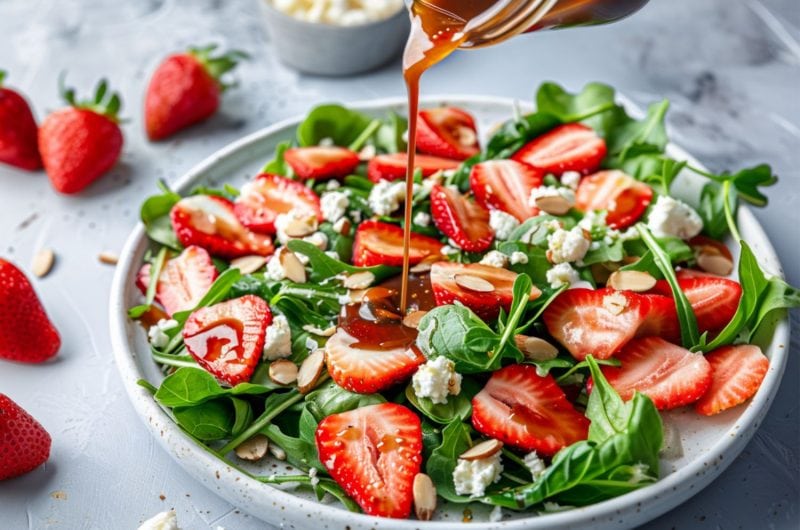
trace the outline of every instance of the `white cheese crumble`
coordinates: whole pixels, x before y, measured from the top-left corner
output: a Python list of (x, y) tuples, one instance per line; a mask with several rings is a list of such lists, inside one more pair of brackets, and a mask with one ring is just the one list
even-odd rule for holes
[(674, 236), (687, 240), (697, 235), (703, 230), (703, 223), (698, 213), (685, 203), (668, 196), (660, 196), (647, 217), (647, 225), (656, 237)]
[(327, 181), (326, 188), (326, 190), (331, 191), (335, 190), (341, 187), (341, 186), (340, 182), (334, 179)]
[(288, 212), (280, 214), (276, 217), (275, 222), (276, 235), (279, 241), (284, 245), (294, 237), (287, 234), (287, 230), (291, 229), (293, 231), (298, 229), (302, 229), (299, 233), (311, 233), (316, 231), (318, 227), (318, 222), (316, 214), (312, 210), (298, 208), (294, 208)]
[(454, 363), (444, 356), (440, 356), (421, 365), (412, 378), (413, 392), (419, 397), (429, 398), (434, 404), (447, 404), (448, 395), (456, 395), (460, 394), (462, 376), (456, 372)]
[(329, 222), (334, 223), (345, 216), (347, 209), (349, 206), (349, 198), (344, 192), (336, 191), (322, 193), (320, 204), (323, 217)]
[(280, 259), (281, 255), (284, 251), (285, 247), (283, 247), (278, 249), (268, 261), (265, 272), (265, 277), (276, 282), (284, 280), (286, 277), (286, 271)]
[(510, 257), (510, 261), (511, 265), (522, 264), (527, 264), (529, 260), (528, 255), (520, 251), (513, 251)]
[(292, 344), (291, 329), (285, 316), (281, 315), (275, 315), (271, 325), (267, 327), (263, 353), (264, 359), (268, 361), (272, 361), (290, 356), (292, 352)]
[(145, 521), (139, 526), (138, 530), (180, 530), (178, 526), (176, 514), (174, 510), (169, 510), (171, 511), (162, 512)]
[(500, 210), (492, 210), (490, 213), (490, 226), (494, 232), (496, 240), (507, 240), (511, 234), (520, 224), (516, 217)]
[(316, 468), (312, 467), (309, 470), (308, 474), (310, 479), (310, 483), (312, 487), (318, 485), (320, 480), (317, 475), (318, 475), (318, 471)]
[(489, 522), (499, 522), (503, 519), (503, 515), (502, 508), (499, 506), (495, 506), (492, 510), (489, 515)]
[(480, 261), (480, 264), (493, 267), (500, 268), (505, 268), (508, 264), (508, 257), (504, 254), (495, 250), (493, 250), (486, 253)]
[(499, 481), (503, 470), (503, 466), (501, 462), (501, 452), (499, 451), (488, 458), (470, 461), (462, 459), (459, 460), (457, 465), (453, 472), (453, 481), (457, 495), (468, 495), (471, 497), (480, 497), (484, 495), (487, 487), (491, 484)]
[(440, 253), (445, 256), (448, 256), (456, 254), (459, 252), (459, 249), (448, 245), (446, 245), (441, 248)]
[(430, 225), (431, 220), (431, 216), (427, 213), (422, 211), (418, 211), (415, 215), (413, 219), (413, 224), (420, 226), (426, 227)]
[(598, 229), (606, 228), (606, 222), (607, 212), (603, 211), (588, 211), (578, 224), (578, 227), (588, 232), (592, 232)]
[(577, 189), (580, 183), (581, 177), (580, 173), (573, 171), (568, 171), (562, 174), (560, 181), (563, 185), (575, 190)]
[(560, 228), (548, 236), (548, 257), (551, 262), (555, 264), (574, 262), (582, 259), (586, 254), (590, 247), (590, 242), (585, 236), (583, 231), (580, 227), (576, 227), (568, 231)]
[(338, 261), (341, 261), (341, 257), (339, 255), (336, 251), (329, 250), (324, 253), (329, 257)]
[(157, 323), (148, 329), (148, 336), (150, 344), (156, 348), (161, 349), (165, 348), (170, 343), (170, 338), (166, 333), (166, 331), (173, 329), (179, 325), (177, 321), (173, 319), (160, 319)]
[(329, 137), (324, 137), (319, 140), (318, 145), (318, 146), (323, 147), (332, 147), (336, 145), (334, 139)]
[(399, 11), (403, 6), (402, 0), (271, 0), (272, 5), (278, 10), (290, 16), (307, 22), (328, 24), (342, 26), (349, 26), (360, 25), (389, 18)]
[(380, 180), (372, 189), (368, 198), (368, 203), (374, 214), (381, 216), (389, 215), (398, 209), (405, 198), (406, 184), (402, 181), (391, 182), (384, 180)]
[(546, 278), (552, 288), (557, 289), (565, 285), (570, 286), (580, 280), (578, 273), (569, 263), (560, 263), (548, 270), (546, 274)]
[(316, 232), (312, 234), (303, 238), (303, 240), (313, 245), (319, 249), (323, 251), (327, 249), (329, 239), (327, 235), (323, 232)]
[(523, 459), (525, 465), (529, 470), (534, 480), (535, 480), (545, 472), (547, 467), (543, 459), (541, 459), (536, 451), (531, 451), (533, 452), (527, 454)]
[(569, 188), (552, 186), (540, 186), (540, 187), (532, 189), (528, 200), (530, 205), (536, 207), (536, 201), (541, 198), (560, 197), (567, 201), (570, 207), (574, 206), (576, 198), (573, 190)]

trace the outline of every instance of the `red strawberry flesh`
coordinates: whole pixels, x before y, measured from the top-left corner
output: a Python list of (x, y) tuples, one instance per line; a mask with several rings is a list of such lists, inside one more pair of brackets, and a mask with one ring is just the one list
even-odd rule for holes
[(743, 403), (752, 397), (758, 390), (769, 368), (769, 360), (761, 351), (759, 347), (752, 345), (733, 345), (722, 347), (707, 354), (706, 359), (711, 366), (712, 378), (711, 384), (707, 391), (696, 404), (695, 408), (698, 413), (709, 416), (719, 413)]
[(320, 146), (302, 147), (288, 149), (284, 154), (284, 158), (298, 177), (304, 180), (313, 179), (326, 180), (324, 179), (342, 178), (353, 173), (361, 161), (358, 154), (346, 148), (333, 146), (328, 147)]
[(522, 222), (538, 214), (538, 209), (529, 205), (529, 199), (532, 190), (541, 186), (543, 179), (543, 173), (528, 165), (512, 160), (492, 160), (475, 165), (472, 169), (470, 176), (470, 185), (477, 201), (487, 209), (498, 209), (510, 214)]
[(417, 138), (417, 148), (421, 153), (457, 160), (465, 160), (477, 154), (480, 149), (478, 143), (477, 131), (473, 117), (463, 110), (455, 107), (442, 107), (444, 108), (426, 109), (419, 111)]
[(471, 201), (462, 195), (456, 190), (435, 184), (430, 193), (431, 212), (435, 225), (443, 234), (451, 239), (462, 249), (469, 252), (482, 252), (488, 249), (494, 238), (494, 233), (489, 224), (490, 212), (480, 205)]
[[(387, 180), (391, 181), (405, 179), (407, 170), (408, 162), (407, 154), (403, 153), (395, 153), (393, 154), (382, 154), (375, 157), (368, 163), (367, 172), (369, 179), (376, 183), (382, 180)], [(423, 178), (429, 177), (440, 171), (453, 170), (457, 169), (460, 165), (458, 161), (427, 155), (415, 154), (415, 169), (421, 170)]]
[[(365, 267), (377, 265), (402, 266), (403, 260), (403, 229), (399, 226), (374, 220), (370, 220), (360, 224), (356, 232), (353, 250), (353, 264), (360, 267)], [(442, 244), (436, 239), (416, 233), (411, 233), (410, 263), (414, 265), (429, 257), (441, 255)]]
[(529, 165), (547, 173), (551, 173), (558, 176), (568, 171), (575, 171), (586, 174), (598, 169), (607, 151), (605, 142), (593, 129), (578, 123), (570, 123), (559, 126), (545, 134), (538, 137), (526, 145), (513, 155), (512, 159)]
[(261, 174), (253, 181), (243, 186), (240, 195), (236, 199), (234, 209), (236, 215), (244, 226), (254, 231), (271, 234), (276, 232), (274, 223), (278, 215), (289, 212), (293, 209), (308, 210), (316, 213), (318, 219), (322, 220), (319, 197), (310, 188), (299, 182), (281, 176), (269, 174)]

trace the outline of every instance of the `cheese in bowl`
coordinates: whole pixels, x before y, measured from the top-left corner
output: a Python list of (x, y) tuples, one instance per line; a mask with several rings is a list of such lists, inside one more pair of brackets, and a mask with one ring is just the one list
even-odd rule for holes
[(271, 0), (273, 7), (285, 14), (306, 22), (345, 26), (360, 25), (387, 19), (398, 13), (404, 5), (402, 0)]

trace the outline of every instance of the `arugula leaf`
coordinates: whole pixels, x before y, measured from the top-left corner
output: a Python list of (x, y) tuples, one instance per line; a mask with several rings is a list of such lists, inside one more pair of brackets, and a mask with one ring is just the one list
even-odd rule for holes
[(350, 146), (370, 124), (372, 120), (363, 114), (335, 104), (316, 106), (298, 127), (297, 132), (297, 141), (301, 147), (317, 146), (322, 139), (329, 138), (338, 146)]
[(643, 180), (655, 186), (660, 186), (660, 194), (669, 195), (671, 186), (674, 181), (687, 165), (686, 161), (677, 161), (667, 157), (660, 157), (662, 164), (659, 172), (645, 176)]
[(436, 485), (438, 494), (448, 501), (456, 503), (465, 503), (472, 502), (471, 498), (456, 494), (453, 479), (453, 472), (457, 464), (458, 457), (472, 446), (469, 427), (458, 419), (446, 426), (442, 432), (442, 442), (431, 454), (427, 460), (426, 471)]
[(607, 139), (609, 155), (616, 160), (616, 164), (643, 154), (652, 153), (663, 153), (668, 142), (664, 121), (666, 113), (669, 107), (669, 102), (666, 100), (652, 105), (648, 109), (647, 115), (642, 121), (633, 120), (611, 130)]
[(731, 181), (739, 196), (746, 201), (756, 206), (762, 207), (767, 205), (768, 199), (761, 191), (758, 187), (766, 187), (774, 185), (778, 181), (778, 177), (774, 175), (770, 166), (766, 164), (762, 164), (749, 168), (745, 168), (732, 175), (724, 174), (720, 178)]
[(615, 262), (621, 262), (625, 256), (624, 248), (624, 244), (622, 240), (617, 239), (610, 244), (604, 244), (595, 249), (591, 249), (587, 252), (582, 261), (584, 266), (587, 266), (598, 263)]
[(294, 174), (292, 169), (285, 160), (284, 156), (286, 151), (292, 147), (292, 141), (283, 141), (276, 146), (274, 157), (262, 168), (262, 173), (267, 173), (279, 175), (292, 178)]
[(158, 186), (162, 193), (158, 195), (151, 196), (144, 201), (140, 210), (140, 218), (144, 225), (148, 236), (151, 240), (178, 251), (182, 250), (182, 246), (179, 242), (173, 230), (169, 214), (174, 205), (181, 200), (181, 196), (170, 190), (167, 184), (163, 180), (159, 180)]
[(397, 274), (399, 269), (395, 267), (390, 267), (382, 265), (371, 267), (356, 267), (335, 259), (327, 255), (322, 251), (311, 243), (300, 240), (291, 240), (287, 245), (290, 250), (304, 255), (309, 258), (311, 271), (310, 278), (311, 282), (319, 282), (335, 276), (342, 273), (352, 274), (357, 272), (368, 271), (375, 275), (376, 282)]
[(520, 321), (524, 315), (530, 301), (533, 286), (530, 277), (524, 274), (520, 274), (516, 278), (512, 288), (513, 296), (512, 302), (507, 319), (500, 318), (498, 323), (503, 325), (499, 331), (503, 333), (492, 351), (485, 365), (488, 369), (495, 369), (499, 368), (499, 364), (498, 360), (507, 357), (513, 357), (518, 360), (523, 357), (516, 345), (512, 340)]

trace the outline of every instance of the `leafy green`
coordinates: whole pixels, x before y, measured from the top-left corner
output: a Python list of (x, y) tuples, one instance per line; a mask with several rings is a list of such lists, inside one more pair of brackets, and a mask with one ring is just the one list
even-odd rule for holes
[[(145, 296), (145, 301), (143, 304), (133, 307), (128, 310), (128, 316), (133, 319), (138, 319), (151, 308), (155, 298), (157, 289), (158, 281), (149, 281)], [(159, 278), (166, 261), (168, 251), (167, 247), (162, 247), (156, 255), (150, 261), (149, 277), (153, 278)]]
[(407, 144), (404, 139), (404, 135), (408, 127), (408, 122), (406, 119), (394, 112), (390, 112), (388, 117), (382, 124), (376, 133), (374, 137), (375, 146), (380, 150), (387, 153), (392, 153), (405, 152), (407, 149)]
[(652, 153), (663, 153), (668, 142), (664, 121), (666, 113), (669, 107), (669, 102), (665, 100), (649, 107), (646, 117), (641, 121), (633, 120), (611, 130), (607, 139), (609, 155), (616, 164), (643, 154)]
[(336, 384), (331, 380), (306, 396), (305, 400), (307, 404), (312, 404), (317, 409), (320, 419), (330, 415), (344, 412), (370, 405), (385, 403), (386, 399), (379, 394), (358, 394), (347, 391)]
[(285, 434), (276, 424), (270, 424), (261, 430), (261, 433), (268, 437), (271, 443), (274, 443), (286, 452), (289, 463), (301, 468), (308, 468), (313, 467), (324, 472), (326, 470), (319, 461), (316, 445), (299, 437), (292, 436)]
[(300, 146), (305, 147), (318, 145), (322, 139), (330, 138), (337, 146), (348, 146), (356, 140), (372, 121), (370, 118), (359, 112), (348, 109), (340, 105), (330, 104), (315, 107), (298, 127), (297, 132), (297, 140)]
[(582, 260), (584, 265), (587, 266), (598, 263), (613, 262), (621, 262), (625, 256), (624, 246), (623, 241), (618, 239), (609, 244), (604, 244), (594, 249), (589, 250)]
[(426, 470), (437, 488), (437, 493), (446, 500), (456, 503), (467, 503), (473, 499), (456, 494), (453, 479), (453, 472), (457, 464), (458, 456), (471, 447), (472, 443), (468, 426), (459, 420), (455, 420), (442, 430), (442, 440), (441, 445), (434, 449), (427, 461)]
[(173, 414), (179, 426), (192, 436), (202, 441), (211, 441), (224, 439), (229, 437), (233, 430), (236, 414), (230, 399), (224, 398), (207, 401), (200, 404), (188, 407), (177, 407), (173, 409)]
[(211, 374), (200, 368), (185, 367), (177, 370), (168, 376), (162, 383), (154, 397), (162, 405), (169, 408), (190, 406), (197, 405), (222, 396), (254, 395), (267, 394), (280, 387), (271, 383), (267, 386), (248, 383), (241, 383), (231, 388), (223, 388)]
[(274, 157), (263, 167), (262, 172), (289, 177), (293, 177), (293, 170), (286, 162), (284, 156), (286, 151), (292, 147), (292, 143), (289, 141), (285, 141), (277, 144)]
[(517, 274), (527, 274), (536, 285), (548, 284), (546, 276), (547, 272), (552, 266), (546, 257), (546, 249), (518, 241), (506, 241), (498, 244), (498, 251), (510, 257), (515, 252), (523, 252), (527, 257), (527, 263), (522, 263), (512, 264), (509, 268)]
[(162, 193), (148, 198), (144, 201), (140, 210), (140, 218), (144, 225), (149, 238), (153, 241), (161, 244), (175, 250), (182, 250), (182, 246), (179, 242), (173, 230), (169, 214), (174, 205), (181, 200), (181, 196), (171, 190), (163, 180), (159, 180), (158, 185)]
[[(710, 237), (716, 239), (721, 239), (727, 234), (729, 230), (725, 214), (725, 196), (719, 183), (711, 181), (705, 184), (702, 190), (699, 203), (699, 207), (697, 211), (703, 222), (703, 231)], [(730, 207), (735, 213), (737, 202), (736, 194), (734, 192), (729, 195)]]
[(432, 421), (439, 424), (449, 424), (455, 420), (465, 421), (469, 419), (472, 413), (471, 400), (481, 389), (480, 384), (469, 378), (462, 378), (461, 391), (457, 396), (448, 396), (447, 403), (442, 404), (434, 403), (428, 398), (421, 398), (417, 396), (413, 389), (413, 384), (409, 383), (405, 391), (405, 395), (409, 402), (421, 413)]
[(588, 83), (578, 94), (571, 94), (555, 83), (548, 82), (541, 85), (536, 95), (537, 111), (554, 117), (562, 123), (584, 121), (604, 134), (608, 128), (626, 117), (622, 108), (615, 103), (615, 92), (613, 88), (607, 85), (599, 83)]
[(368, 271), (375, 275), (376, 282), (397, 274), (398, 268), (381, 265), (372, 267), (356, 267), (335, 259), (327, 255), (322, 251), (311, 243), (300, 240), (292, 240), (287, 245), (289, 249), (297, 253), (302, 254), (309, 258), (311, 271), (310, 278), (311, 282), (319, 282), (333, 277), (343, 273), (352, 274), (359, 272)]

